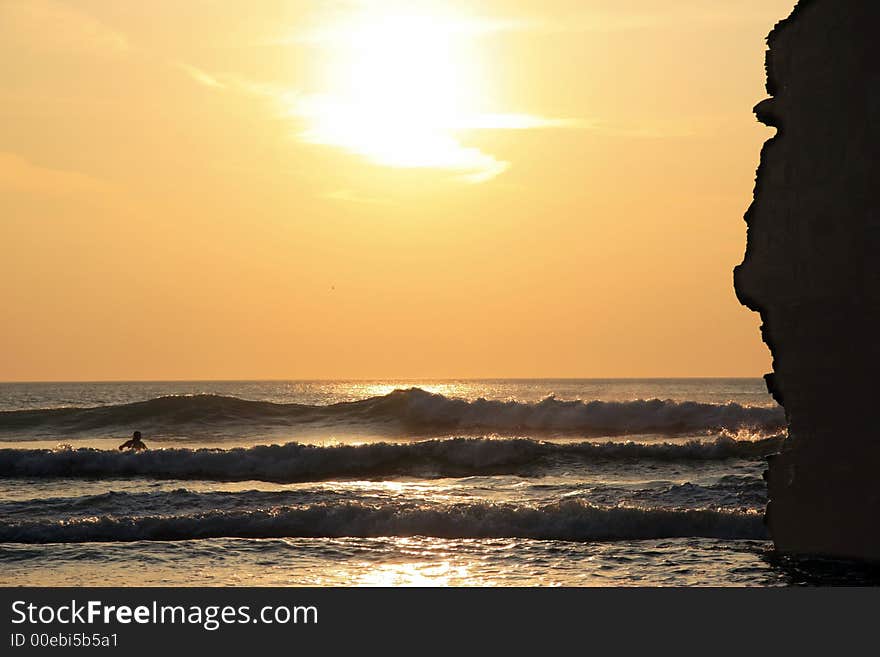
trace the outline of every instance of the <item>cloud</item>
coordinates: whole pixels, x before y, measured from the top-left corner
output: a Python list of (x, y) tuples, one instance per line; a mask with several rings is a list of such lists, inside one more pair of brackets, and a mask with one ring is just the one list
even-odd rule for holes
[(78, 172), (41, 167), (14, 153), (0, 151), (0, 189), (7, 193), (21, 193), (45, 196), (78, 197), (94, 197), (98, 195), (104, 196), (117, 193), (115, 189), (106, 182)]
[(129, 51), (130, 46), (125, 36), (93, 18), (68, 6), (49, 0), (3, 0), (0, 4), (0, 40), (6, 45), (24, 49), (53, 52), (68, 52), (102, 54)]
[(429, 122), (422, 122), (419, 111), (410, 111), (379, 103), (375, 105), (365, 104), (352, 99), (328, 94), (306, 93), (280, 85), (250, 81), (234, 75), (209, 73), (190, 64), (172, 64), (199, 85), (258, 97), (271, 104), (280, 116), (294, 123), (296, 139), (304, 143), (334, 147), (362, 157), (378, 165), (393, 168), (417, 168), (453, 171), (463, 182), (481, 183), (498, 176), (510, 168), (511, 163), (464, 143), (462, 133), (484, 131), (510, 131), (585, 127), (581, 120), (549, 118), (525, 113), (493, 113), (433, 116)]
[(316, 49), (315, 58), (330, 63), (331, 72), (324, 76), (325, 87), (318, 94), (239, 83), (235, 86), (266, 96), (297, 128), (296, 136), (304, 143), (334, 147), (383, 167), (430, 169), (453, 172), (460, 180), (472, 183), (485, 182), (507, 171), (512, 164), (466, 142), (474, 132), (572, 127), (573, 122), (521, 113), (487, 113), (477, 109), (484, 92), (475, 78), (471, 79), (470, 41), (497, 33), (528, 28), (519, 19), (478, 16), (451, 6), (394, 0), (354, 0), (317, 12), (309, 23), (301, 22), (295, 30), (268, 39), (268, 44)]
[(502, 174), (511, 164), (475, 147), (465, 145), (461, 132), (472, 131), (534, 129), (540, 127), (561, 127), (565, 122), (523, 114), (494, 114), (454, 116), (429, 116), (427, 121), (417, 112), (400, 111), (380, 103), (376, 105), (360, 104), (347, 99), (316, 95), (287, 94), (276, 99), (288, 116), (302, 124), (298, 137), (307, 143), (331, 146), (359, 155), (378, 165), (395, 168), (420, 168), (454, 171), (464, 181), (472, 183), (484, 182)]
[(173, 61), (172, 65), (178, 68), (187, 74), (192, 79), (201, 85), (214, 88), (224, 89), (228, 86), (221, 82), (215, 77), (196, 67), (183, 63)]
[[(598, 0), (587, 7), (581, 2), (558, 2), (561, 17), (487, 18), (458, 13), (420, 13), (415, 5), (384, 0), (349, 2), (330, 19), (325, 13), (316, 23), (275, 38), (271, 43), (326, 50), (315, 58), (332, 62), (325, 88), (318, 93), (209, 72), (188, 64), (175, 64), (200, 86), (260, 97), (289, 121), (299, 142), (337, 148), (383, 167), (435, 169), (453, 172), (459, 179), (473, 183), (485, 182), (506, 172), (513, 164), (471, 143), (477, 132), (582, 129), (605, 137), (650, 139), (693, 136), (696, 126), (686, 122), (675, 125), (625, 125), (616, 120), (557, 117), (510, 111), (484, 111), (485, 95), (478, 81), (467, 74), (473, 68), (461, 41), (501, 32), (617, 30), (666, 26), (676, 22), (706, 22), (732, 20), (728, 12), (689, 2), (671, 8), (658, 0), (650, 0), (624, 10), (612, 1)], [(401, 13), (386, 13), (400, 4)]]

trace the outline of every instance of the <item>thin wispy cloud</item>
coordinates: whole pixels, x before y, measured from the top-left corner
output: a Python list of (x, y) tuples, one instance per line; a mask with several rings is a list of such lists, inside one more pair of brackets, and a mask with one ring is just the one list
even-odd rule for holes
[(382, 167), (433, 169), (450, 172), (463, 181), (480, 184), (505, 173), (513, 164), (475, 143), (478, 132), (580, 129), (611, 137), (634, 138), (684, 137), (694, 133), (689, 126), (623, 125), (616, 121), (550, 116), (487, 107), (486, 81), (474, 76), (473, 42), (489, 35), (518, 31), (554, 31), (615, 30), (662, 26), (672, 21), (723, 21), (729, 14), (705, 8), (694, 15), (658, 3), (643, 5), (641, 11), (623, 11), (613, 3), (598, 2), (585, 9), (581, 3), (569, 3), (562, 19), (475, 16), (464, 13), (420, 13), (406, 4), (378, 0), (350, 3), (318, 22), (271, 38), (270, 43), (305, 49), (311, 58), (328, 66), (321, 74), (323, 88), (308, 90), (209, 72), (188, 64), (176, 65), (201, 86), (258, 96), (290, 122), (294, 136), (302, 143), (336, 148)]
[(496, 177), (510, 168), (511, 163), (466, 143), (466, 133), (489, 131), (517, 131), (584, 127), (581, 120), (552, 118), (523, 113), (430, 114), (429, 108), (379, 100), (375, 102), (330, 94), (305, 93), (278, 85), (250, 81), (234, 75), (211, 74), (191, 65), (175, 64), (196, 83), (209, 88), (236, 92), (258, 97), (271, 104), (279, 116), (291, 120), (296, 138), (303, 143), (333, 147), (364, 158), (377, 165), (394, 168), (416, 168), (446, 170), (468, 183), (481, 183)]
[(266, 43), (308, 49), (308, 59), (322, 63), (321, 88), (307, 90), (262, 83), (212, 73), (188, 64), (178, 65), (196, 83), (216, 89), (223, 88), (262, 97), (273, 105), (278, 113), (290, 121), (296, 138), (303, 143), (337, 148), (382, 167), (432, 169), (451, 172), (464, 182), (477, 183), (493, 179), (510, 168), (511, 163), (471, 143), (476, 132), (574, 128), (576, 121), (513, 111), (486, 111), (485, 83), (474, 74), (475, 41), (492, 34), (526, 28), (520, 19), (476, 16), (444, 6), (376, 0), (345, 3), (330, 10), (316, 12), (314, 21), (270, 38)]
[[(481, 113), (449, 117), (447, 122), (435, 120), (429, 131), (417, 124), (413, 125), (406, 109), (388, 112), (387, 107), (355, 103), (329, 95), (304, 93), (278, 84), (252, 81), (233, 74), (209, 73), (191, 65), (175, 63), (176, 67), (197, 83), (210, 89), (250, 95), (270, 104), (278, 116), (292, 122), (294, 136), (302, 143), (332, 147), (364, 158), (380, 166), (395, 168), (422, 168), (451, 171), (463, 182), (482, 183), (502, 175), (513, 164), (477, 147), (467, 145), (467, 134), (494, 131), (523, 131), (573, 129), (611, 138), (640, 139), (688, 138), (706, 132), (713, 123), (708, 117), (700, 121), (683, 119), (673, 122), (627, 123), (619, 121), (577, 118), (555, 118), (525, 113)], [(336, 200), (356, 200), (341, 192), (336, 196), (325, 196)], [(393, 145), (389, 143), (389, 135), (393, 135)]]
[(84, 173), (40, 166), (16, 153), (0, 151), (0, 190), (6, 193), (36, 194), (41, 196), (82, 197), (106, 197), (119, 193), (109, 183)]
[(193, 80), (203, 86), (221, 89), (227, 88), (227, 85), (219, 81), (217, 78), (194, 66), (179, 62), (172, 62), (172, 65), (184, 72)]
[(124, 35), (76, 8), (49, 0), (3, 0), (0, 4), (0, 39), (5, 45), (30, 50), (103, 54), (126, 52), (132, 47)]

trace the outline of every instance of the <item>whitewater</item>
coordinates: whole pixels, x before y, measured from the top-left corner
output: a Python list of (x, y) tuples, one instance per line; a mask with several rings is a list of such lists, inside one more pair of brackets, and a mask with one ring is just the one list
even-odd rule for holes
[[(61, 383), (0, 384), (0, 585), (118, 585), (786, 585), (803, 578), (798, 568), (773, 555), (763, 522), (765, 457), (783, 447), (785, 417), (757, 379), (582, 380)], [(116, 447), (138, 429), (151, 449), (138, 453), (120, 452)]]

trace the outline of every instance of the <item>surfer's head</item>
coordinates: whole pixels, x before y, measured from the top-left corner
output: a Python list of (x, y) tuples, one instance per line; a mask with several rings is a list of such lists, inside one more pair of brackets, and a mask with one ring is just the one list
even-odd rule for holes
[(134, 431), (133, 435), (133, 439), (137, 440), (141, 440), (141, 432), (139, 431)]

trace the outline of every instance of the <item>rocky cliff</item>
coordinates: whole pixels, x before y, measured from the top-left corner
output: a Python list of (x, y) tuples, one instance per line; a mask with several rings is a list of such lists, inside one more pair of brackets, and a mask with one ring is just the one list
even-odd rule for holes
[(743, 304), (762, 315), (762, 334), (773, 355), (773, 373), (766, 376), (769, 391), (785, 409), (790, 431), (781, 453), (771, 458), (767, 477), (770, 497), (766, 520), (777, 547), (784, 552), (880, 560), (880, 350), (880, 3), (875, 0), (801, 0), (790, 17), (780, 22), (770, 34), (766, 61), (768, 98), (755, 107), (757, 118), (778, 131), (763, 147), (752, 204), (747, 211), (748, 240), (744, 262), (734, 270), (735, 291)]

